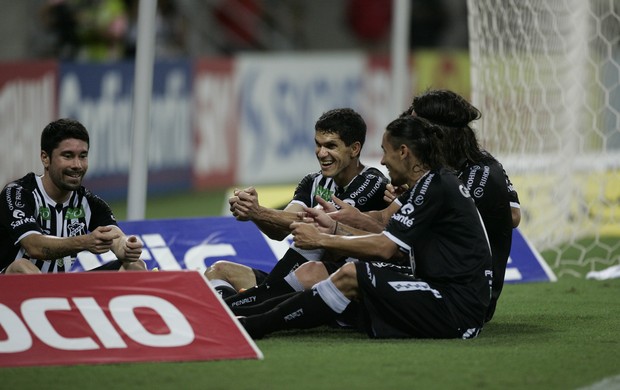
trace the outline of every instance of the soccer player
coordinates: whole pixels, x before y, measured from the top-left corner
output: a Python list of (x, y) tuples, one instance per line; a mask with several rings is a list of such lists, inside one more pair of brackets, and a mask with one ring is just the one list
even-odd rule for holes
[(423, 94), (415, 97), (407, 113), (425, 118), (440, 126), (444, 132), (443, 151), (447, 164), (457, 170), (457, 174), (471, 194), (482, 217), (490, 242), (492, 253), (493, 288), (491, 300), (485, 321), (490, 321), (494, 314), (499, 297), (503, 288), (506, 268), (510, 253), (512, 240), (512, 230), (520, 223), (520, 205), (518, 195), (501, 163), (487, 151), (481, 148), (470, 123), (482, 117), (480, 111), (461, 96), (449, 90), (430, 90)]
[(84, 188), (81, 182), (88, 169), (89, 135), (83, 124), (71, 119), (59, 119), (48, 124), (43, 130), (41, 137), (41, 159), (45, 173), (40, 176), (31, 173), (6, 185), (0, 195), (0, 273), (43, 273), (68, 272), (75, 261), (78, 252), (86, 250), (99, 255), (111, 250), (118, 259), (102, 265), (95, 270), (146, 270), (146, 265), (140, 258), (143, 243), (135, 236), (126, 236), (117, 225), (111, 209), (104, 201)]
[(306, 207), (306, 212), (317, 217), (318, 228), (314, 223), (294, 222), (292, 226), (295, 246), (306, 249), (321, 248), (342, 256), (351, 256), (361, 261), (346, 263), (328, 278), (318, 283), (309, 290), (297, 293), (265, 313), (238, 318), (252, 337), (257, 338), (278, 330), (308, 328), (331, 323), (340, 316), (359, 319), (357, 323), (372, 338), (472, 338), (477, 336), (483, 325), (490, 298), (490, 278), (491, 254), (484, 227), (472, 198), (452, 170), (445, 168), (441, 151), (442, 130), (422, 118), (408, 116), (396, 119), (387, 126), (382, 139), (383, 157), (381, 163), (387, 167), (393, 184), (397, 186), (407, 185), (410, 189), (397, 199), (401, 206), (391, 218), (383, 233), (369, 233), (335, 222), (324, 213)]
[[(361, 210), (376, 210), (384, 208), (387, 204), (382, 198), (388, 181), (378, 169), (361, 164), (360, 157), (366, 135), (366, 125), (362, 117), (351, 108), (338, 108), (326, 112), (315, 122), (315, 152), (321, 171), (305, 175), (298, 184), (291, 202), (282, 210), (267, 208), (260, 205), (257, 191), (252, 187), (236, 192), (229, 200), (231, 213), (240, 221), (251, 221), (270, 238), (280, 240), (290, 235), (290, 224), (299, 219), (298, 213), (305, 207), (317, 207), (317, 197), (331, 202), (332, 194), (342, 198), (344, 202)], [(260, 285), (262, 289), (269, 289), (271, 282), (280, 280), (300, 265), (309, 260), (322, 260), (324, 250), (303, 251), (292, 245), (283, 257), (276, 264), (269, 274), (257, 269), (253, 269), (244, 265), (222, 260), (216, 262), (205, 271), (205, 275), (223, 297), (228, 299), (238, 291)], [(253, 295), (248, 299), (241, 297), (237, 300), (256, 303), (257, 295)], [(282, 292), (294, 291), (284, 284)], [(329, 265), (333, 270), (337, 269), (336, 262)], [(270, 293), (281, 293), (271, 288)]]
[[(480, 147), (470, 123), (480, 118), (481, 113), (461, 96), (449, 90), (431, 90), (414, 98), (411, 106), (403, 115), (413, 115), (425, 118), (442, 128), (444, 136), (442, 146), (447, 165), (457, 170), (457, 175), (471, 193), (484, 222), (491, 245), (493, 264), (493, 285), (492, 296), (486, 320), (489, 321), (492, 317), (503, 286), (505, 271), (511, 247), (512, 229), (518, 225), (520, 218), (520, 212), (518, 196), (502, 166), (494, 157)], [(383, 230), (389, 219), (399, 207), (393, 204), (381, 211), (363, 213), (342, 203), (337, 199), (333, 200), (340, 208), (337, 212), (324, 202), (320, 202), (332, 218), (351, 226), (374, 232)], [(285, 278), (297, 281), (291, 285), (300, 286), (297, 291), (311, 288), (316, 283), (328, 277), (323, 264), (315, 262), (307, 262)], [(241, 315), (264, 311), (268, 305), (250, 309), (247, 303), (244, 308), (233, 308), (234, 312)], [(388, 184), (388, 201), (394, 200), (404, 189)], [(279, 291), (278, 285), (274, 285), (274, 291)], [(273, 305), (278, 302), (273, 300), (269, 305)]]

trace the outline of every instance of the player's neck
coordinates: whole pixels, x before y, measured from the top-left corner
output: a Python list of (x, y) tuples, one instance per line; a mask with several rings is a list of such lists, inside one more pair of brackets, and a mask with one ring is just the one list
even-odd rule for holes
[(409, 188), (411, 188), (423, 177), (430, 171), (426, 169), (422, 169), (412, 172), (408, 181)]
[(344, 188), (348, 186), (352, 180), (364, 170), (365, 166), (358, 160), (352, 163), (346, 170), (346, 173), (337, 177), (334, 177), (334, 182), (340, 187)]
[(71, 191), (63, 190), (59, 188), (54, 184), (49, 176), (44, 174), (45, 175), (41, 176), (43, 187), (47, 195), (58, 204), (62, 204), (69, 199), (70, 195), (71, 195)]

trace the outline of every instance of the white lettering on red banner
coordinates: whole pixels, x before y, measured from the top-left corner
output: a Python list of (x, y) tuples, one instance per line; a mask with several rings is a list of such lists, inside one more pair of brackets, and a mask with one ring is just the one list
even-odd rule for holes
[(169, 361), (244, 358), (263, 358), (261, 353), (202, 275), (192, 271), (173, 271), (169, 272), (102, 272), (37, 275), (0, 275), (0, 289), (4, 292), (0, 298), (0, 366), (47, 365), (120, 362), (129, 361)]

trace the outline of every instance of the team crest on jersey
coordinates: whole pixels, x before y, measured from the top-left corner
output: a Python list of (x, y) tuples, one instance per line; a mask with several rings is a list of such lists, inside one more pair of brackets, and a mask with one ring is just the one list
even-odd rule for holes
[(73, 222), (75, 223), (68, 224), (67, 227), (68, 235), (71, 237), (82, 235), (86, 234), (85, 227), (84, 223), (78, 222)]

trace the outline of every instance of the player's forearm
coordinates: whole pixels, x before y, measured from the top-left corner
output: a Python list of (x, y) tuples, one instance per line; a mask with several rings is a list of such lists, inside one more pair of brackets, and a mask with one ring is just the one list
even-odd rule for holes
[(37, 234), (31, 234), (23, 239), (20, 243), (31, 258), (42, 260), (53, 260), (76, 254), (81, 251), (87, 249), (86, 240), (86, 236), (64, 237), (59, 237)]
[(261, 212), (251, 218), (251, 219), (264, 234), (273, 239), (277, 240), (281, 240), (290, 234), (290, 224), (298, 219), (296, 213), (284, 212), (286, 211), (262, 208)]
[[(323, 234), (319, 242), (321, 247), (331, 252), (342, 256), (351, 257), (359, 259), (370, 258), (376, 260), (383, 260), (387, 261), (394, 256), (393, 244), (386, 242), (386, 238), (378, 234), (370, 234), (366, 233), (365, 235), (331, 235)], [(353, 233), (356, 229), (349, 227), (342, 226), (342, 229), (339, 225), (336, 232), (340, 234)], [(361, 231), (357, 230), (358, 234)]]
[(381, 211), (370, 211), (365, 213), (359, 213), (357, 219), (351, 223), (346, 223), (349, 225), (356, 228), (364, 230), (368, 232), (379, 233), (383, 231), (386, 225), (383, 221), (382, 215)]

